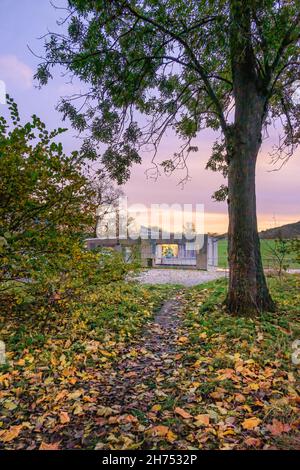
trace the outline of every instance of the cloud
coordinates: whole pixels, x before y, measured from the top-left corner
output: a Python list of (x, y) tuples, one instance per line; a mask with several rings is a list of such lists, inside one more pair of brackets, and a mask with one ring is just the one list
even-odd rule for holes
[(27, 65), (21, 61), (14, 55), (0, 55), (0, 79), (4, 81), (8, 90), (9, 90), (11, 84), (17, 87), (23, 89), (27, 89), (32, 87), (33, 73), (32, 69)]
[(6, 86), (4, 81), (0, 80), (0, 102), (1, 104), (5, 104), (6, 102)]

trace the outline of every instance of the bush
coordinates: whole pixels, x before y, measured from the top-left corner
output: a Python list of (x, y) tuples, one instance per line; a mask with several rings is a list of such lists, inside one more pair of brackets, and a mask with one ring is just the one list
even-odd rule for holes
[(19, 311), (41, 313), (47, 317), (46, 313), (51, 311), (64, 312), (69, 299), (79, 295), (81, 289), (88, 289), (90, 285), (110, 283), (122, 279), (129, 269), (118, 254), (110, 251), (90, 252), (85, 249), (83, 243), (86, 234), (90, 233), (94, 225), (97, 197), (95, 184), (86, 175), (85, 167), (79, 152), (73, 152), (70, 157), (64, 154), (62, 145), (54, 140), (65, 130), (59, 129), (50, 133), (36, 115), (26, 125), (21, 125), (17, 107), (13, 100), (8, 97), (12, 123), (10, 127), (4, 118), (0, 116), (0, 221), (0, 293), (3, 310), (7, 314), (14, 311)]

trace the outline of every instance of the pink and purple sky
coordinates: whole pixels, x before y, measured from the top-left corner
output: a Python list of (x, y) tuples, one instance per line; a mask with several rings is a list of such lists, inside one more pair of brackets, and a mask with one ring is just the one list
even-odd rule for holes
[[(51, 129), (62, 125), (60, 113), (55, 109), (60, 97), (79, 90), (81, 84), (68, 84), (68, 79), (58, 72), (47, 86), (39, 90), (33, 80), (33, 75), (39, 61), (28, 49), (28, 45), (38, 54), (42, 54), (43, 41), (37, 39), (49, 31), (59, 30), (56, 21), (63, 14), (52, 7), (49, 0), (1, 0), (0, 5), (1, 28), (0, 37), (0, 79), (5, 81), (8, 93), (17, 101), (21, 115), (24, 120), (35, 112)], [(162, 175), (156, 182), (146, 178), (145, 172), (150, 166), (150, 157), (146, 153), (142, 165), (133, 168), (131, 179), (124, 188), (129, 204), (140, 203), (150, 206), (152, 204), (205, 204), (205, 231), (222, 233), (227, 230), (227, 210), (226, 203), (218, 203), (211, 200), (211, 195), (224, 181), (222, 176), (205, 170), (205, 165), (210, 154), (210, 150), (216, 136), (208, 130), (199, 134), (194, 143), (199, 149), (197, 153), (191, 154), (189, 165), (189, 172), (192, 179), (181, 190), (178, 184), (181, 176), (177, 173), (169, 177)], [(264, 142), (257, 166), (257, 203), (259, 228), (264, 229), (300, 220), (300, 148), (280, 171), (275, 171), (270, 162), (269, 154), (273, 144), (277, 142), (280, 125), (270, 130), (270, 136)], [(164, 160), (178, 150), (179, 144), (175, 137), (170, 135), (165, 137), (159, 151), (158, 160)], [(80, 147), (80, 143), (71, 127), (61, 139), (67, 152)], [(6, 114), (5, 105), (0, 104), (0, 114)], [(55, 0), (55, 5), (65, 5), (65, 0)], [(69, 127), (67, 122), (63, 127)]]

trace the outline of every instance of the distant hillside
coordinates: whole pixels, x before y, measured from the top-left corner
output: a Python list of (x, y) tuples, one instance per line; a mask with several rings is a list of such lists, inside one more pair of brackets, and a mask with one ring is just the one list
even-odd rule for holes
[(280, 227), (273, 228), (265, 230), (260, 232), (260, 238), (265, 239), (273, 239), (281, 237), (284, 238), (288, 239), (293, 238), (300, 238), (300, 221), (293, 223), (284, 225)]
[[(261, 239), (275, 239), (280, 237), (288, 239), (295, 238), (300, 238), (300, 221), (293, 223), (284, 225), (279, 227), (268, 229), (260, 232), (259, 235)], [(217, 236), (218, 239), (226, 239), (227, 237), (227, 233)]]

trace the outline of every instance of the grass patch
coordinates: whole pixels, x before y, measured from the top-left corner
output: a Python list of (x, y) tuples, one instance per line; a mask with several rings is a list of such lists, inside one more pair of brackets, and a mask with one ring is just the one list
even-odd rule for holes
[[(190, 340), (180, 348), (183, 355), (184, 367), (181, 375), (179, 388), (182, 394), (178, 401), (180, 406), (194, 415), (209, 416), (209, 424), (201, 428), (202, 434), (191, 434), (191, 440), (204, 448), (294, 448), (297, 437), (299, 396), (296, 389), (299, 384), (299, 372), (297, 367), (292, 361), (292, 342), (300, 337), (299, 315), (300, 311), (300, 275), (287, 275), (281, 280), (276, 277), (268, 278), (271, 293), (277, 304), (276, 314), (265, 313), (254, 319), (232, 316), (227, 313), (223, 304), (226, 294), (226, 280), (222, 279), (186, 290), (184, 327), (181, 333)], [(193, 401), (185, 399), (191, 386), (196, 383), (198, 384)], [(257, 426), (250, 427), (253, 421)]]
[[(260, 239), (260, 242), (262, 259), (264, 267), (268, 269), (276, 269), (277, 265), (272, 249), (274, 249), (275, 244), (275, 240)], [(228, 268), (228, 257), (227, 252), (228, 242), (225, 238), (218, 241), (218, 266), (221, 268)], [(300, 268), (300, 263), (296, 259), (296, 254), (290, 254), (286, 257), (287, 263), (289, 268)]]

